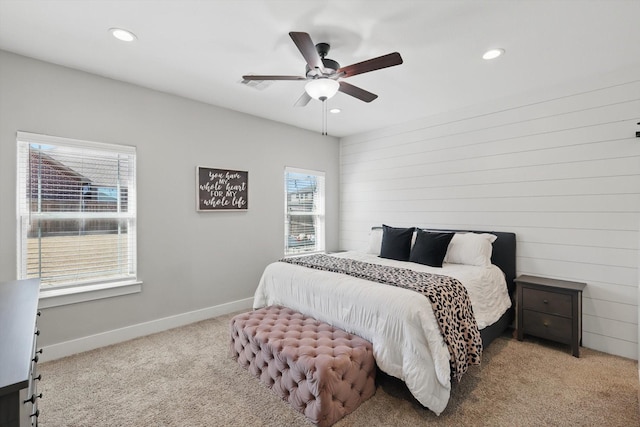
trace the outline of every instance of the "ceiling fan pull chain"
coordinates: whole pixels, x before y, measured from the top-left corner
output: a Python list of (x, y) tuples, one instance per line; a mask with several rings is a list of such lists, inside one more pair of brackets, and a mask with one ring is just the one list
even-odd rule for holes
[(326, 100), (323, 100), (322, 103), (322, 135), (327, 135), (327, 105)]

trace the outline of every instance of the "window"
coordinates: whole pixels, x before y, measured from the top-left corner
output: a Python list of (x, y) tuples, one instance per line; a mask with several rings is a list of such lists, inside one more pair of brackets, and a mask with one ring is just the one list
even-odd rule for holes
[(286, 168), (285, 175), (285, 255), (291, 255), (324, 251), (325, 247), (324, 220), (324, 202), (325, 198), (324, 189), (325, 176), (323, 172)]
[(41, 289), (56, 289), (136, 280), (136, 154), (135, 147), (81, 141), (22, 132), (18, 132), (17, 140), (18, 148), (17, 210), (18, 232), (18, 279), (41, 278)]

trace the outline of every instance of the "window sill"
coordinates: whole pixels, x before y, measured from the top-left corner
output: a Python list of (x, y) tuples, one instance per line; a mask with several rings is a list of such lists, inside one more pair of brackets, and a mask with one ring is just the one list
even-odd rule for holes
[(319, 250), (317, 251), (313, 251), (296, 253), (284, 254), (284, 258), (296, 257), (308, 255), (310, 255), (323, 254), (328, 253), (323, 250)]
[(72, 304), (101, 299), (142, 292), (142, 282), (137, 280), (132, 281), (116, 282), (79, 286), (59, 289), (53, 288), (40, 290), (39, 308), (42, 309)]

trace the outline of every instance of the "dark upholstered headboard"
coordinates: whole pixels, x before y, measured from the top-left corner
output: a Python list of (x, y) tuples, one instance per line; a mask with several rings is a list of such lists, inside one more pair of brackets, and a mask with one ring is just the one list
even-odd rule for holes
[[(492, 263), (499, 267), (505, 274), (509, 293), (513, 298), (515, 293), (516, 263), (516, 237), (515, 233), (509, 232), (484, 231), (478, 230), (463, 230), (441, 229), (426, 228), (418, 227), (428, 231), (451, 232), (462, 232), (489, 233), (498, 237), (493, 243), (492, 258), (491, 256)], [(382, 227), (373, 227), (374, 230)]]

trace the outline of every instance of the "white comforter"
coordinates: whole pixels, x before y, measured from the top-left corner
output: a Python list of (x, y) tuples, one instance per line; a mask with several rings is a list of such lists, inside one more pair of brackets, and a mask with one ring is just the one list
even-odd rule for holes
[[(266, 267), (255, 294), (253, 305), (254, 309), (272, 305), (285, 306), (365, 338), (371, 342), (377, 364), (381, 370), (404, 381), (411, 392), (420, 403), (439, 415), (446, 407), (451, 391), (449, 360), (449, 354), (428, 299), (414, 291), (369, 281), (341, 274), (317, 270), (281, 262), (275, 262)], [(464, 285), (469, 294), (480, 330), (495, 322), (511, 305), (504, 275), (497, 266), (480, 267), (456, 264), (446, 264), (440, 269), (413, 263), (390, 260), (360, 252), (347, 252), (333, 255), (352, 258), (362, 261), (405, 268), (455, 277)]]

